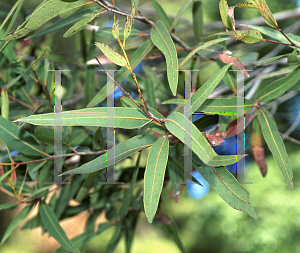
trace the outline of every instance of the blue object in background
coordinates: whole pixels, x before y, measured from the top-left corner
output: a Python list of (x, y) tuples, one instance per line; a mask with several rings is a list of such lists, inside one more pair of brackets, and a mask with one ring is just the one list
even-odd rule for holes
[[(215, 146), (213, 147), (215, 151), (218, 155), (236, 155), (237, 151), (237, 136), (234, 136), (224, 139), (225, 141), (217, 146)], [(228, 171), (236, 177), (237, 163), (231, 165), (225, 166)], [(249, 163), (249, 159), (246, 155), (245, 160), (245, 171), (248, 167)], [(245, 151), (247, 150), (249, 146), (247, 142), (248, 138), (247, 134), (245, 137)]]
[(198, 180), (202, 185), (202, 186), (192, 182), (187, 185), (187, 191), (189, 196), (195, 199), (200, 199), (204, 197), (209, 192), (210, 186), (203, 178), (199, 172), (198, 171), (194, 171), (193, 173), (192, 171), (192, 176)]

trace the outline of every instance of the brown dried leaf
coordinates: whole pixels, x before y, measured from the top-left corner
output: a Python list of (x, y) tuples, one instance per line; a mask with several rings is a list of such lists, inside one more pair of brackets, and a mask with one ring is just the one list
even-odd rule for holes
[(266, 176), (267, 172), (267, 166), (265, 158), (264, 149), (262, 146), (254, 145), (252, 148), (253, 155), (256, 162), (264, 178)]
[(223, 53), (219, 53), (216, 58), (220, 59), (223, 63), (228, 64), (228, 63), (232, 63), (232, 66), (240, 70), (243, 70), (244, 71), (244, 75), (247, 77), (249, 77), (249, 75), (247, 71), (246, 71), (244, 66), (243, 65), (237, 57), (229, 57), (227, 54)]
[(160, 211), (156, 214), (155, 219), (169, 226), (172, 226), (172, 222), (169, 220), (167, 216)]
[(208, 133), (204, 133), (204, 134), (212, 146), (216, 146), (220, 144), (225, 141), (225, 140), (220, 137), (221, 136), (209, 134)]
[(174, 199), (174, 200), (177, 205), (179, 198), (179, 197), (181, 194), (185, 186), (186, 185), (182, 184), (180, 186), (180, 193), (179, 191), (177, 195), (175, 198), (173, 188), (171, 185), (170, 192), (170, 199)]
[(227, 12), (232, 22), (233, 29), (235, 32), (235, 23), (234, 14), (234, 10), (235, 6), (232, 6), (228, 8)]

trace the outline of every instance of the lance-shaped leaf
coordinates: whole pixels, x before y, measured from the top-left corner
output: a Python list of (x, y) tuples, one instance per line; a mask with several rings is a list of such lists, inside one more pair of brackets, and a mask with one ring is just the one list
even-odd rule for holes
[(266, 23), (267, 24), (272, 27), (276, 28), (276, 25), (278, 28), (278, 25), (274, 17), (267, 4), (265, 0), (258, 0), (261, 14), (263, 18)]
[(152, 0), (153, 7), (154, 7), (160, 20), (162, 20), (162, 21), (165, 25), (168, 30), (170, 30), (172, 23), (171, 19), (168, 16), (164, 10), (161, 6), (156, 0)]
[(286, 58), (291, 54), (284, 54), (286, 55), (281, 55), (273, 57), (272, 57), (261, 62), (256, 65), (257, 66), (259, 66), (269, 63), (285, 58)]
[[(151, 120), (141, 111), (136, 109), (131, 108), (111, 107), (113, 108), (101, 107), (99, 108), (89, 108), (78, 110), (69, 111), (58, 113), (53, 113), (34, 115), (16, 120), (20, 122), (25, 122), (36, 125), (54, 126), (55, 115), (61, 119), (61, 126), (87, 126), (110, 127), (132, 129), (141, 127), (146, 124)], [(107, 118), (114, 118), (114, 124), (111, 126), (107, 126)], [(114, 114), (111, 115), (106, 112), (114, 109)]]
[(260, 42), (264, 39), (263, 38), (260, 32), (256, 30), (252, 29), (248, 29), (243, 33), (238, 36), (237, 39), (242, 41), (246, 43), (255, 43)]
[[(129, 60), (130, 64), (130, 66), (131, 66), (133, 70), (153, 48), (153, 44), (151, 40), (147, 40), (136, 50), (130, 58)], [(89, 103), (86, 107), (91, 107), (96, 105), (101, 102), (106, 98), (107, 94), (107, 83)], [(117, 83), (121, 83), (130, 73), (130, 72), (126, 67), (122, 67), (115, 76), (115, 80)], [(115, 87), (117, 86), (114, 83)]]
[(148, 157), (147, 164), (144, 177), (144, 208), (147, 219), (151, 224), (156, 213), (161, 193), (164, 180), (165, 171), (168, 158), (169, 148), (169, 142), (167, 134), (156, 141), (153, 145), (150, 152)]
[(20, 38), (26, 35), (30, 32), (37, 29), (38, 28), (53, 18), (59, 15), (63, 15), (63, 14), (68, 12), (75, 8), (77, 8), (86, 4), (86, 2), (82, 0), (72, 1), (50, 0), (46, 1), (43, 1), (34, 11), (31, 15), (28, 20), (26, 20), (23, 24), (27, 23), (26, 24), (23, 28), (14, 32), (3, 39), (4, 40), (12, 40)]
[(227, 0), (219, 0), (219, 9), (222, 21), (226, 27), (233, 30), (233, 27), (231, 19), (229, 15), (228, 14), (228, 7)]
[(81, 30), (85, 29), (86, 25), (101, 14), (104, 12), (100, 9), (101, 10), (97, 10), (86, 15), (81, 20), (77, 22), (69, 29), (68, 30), (63, 36), (65, 38), (69, 37), (73, 35)]
[(111, 27), (111, 32), (113, 36), (115, 39), (119, 39), (119, 18), (117, 21), (115, 18), (115, 14), (114, 16), (114, 20), (112, 28)]
[(221, 38), (213, 40), (206, 42), (190, 52), (180, 63), (178, 67), (181, 68), (188, 60), (192, 58), (194, 54), (201, 50), (217, 43), (231, 39), (232, 38), (228, 37), (226, 38)]
[(293, 188), (293, 184), (292, 180), (293, 176), (292, 170), (289, 158), (285, 147), (282, 139), (278, 132), (276, 124), (272, 117), (268, 111), (264, 109), (259, 109), (257, 113), (258, 119), (260, 123), (263, 135), (266, 142), (273, 156), (275, 161), (280, 169), (286, 183), (291, 191)]
[[(230, 66), (232, 65), (228, 64), (227, 64), (212, 77), (206, 82), (202, 85), (200, 89), (198, 89), (192, 97), (191, 99), (192, 103), (191, 107), (190, 107), (185, 111), (185, 115), (188, 117), (189, 116), (193, 113), (197, 111), (198, 111), (198, 109), (212, 92), (222, 79)], [(182, 107), (180, 111), (182, 114), (184, 110), (184, 107)]]
[(295, 48), (293, 52), (289, 55), (287, 60), (289, 64), (290, 63), (299, 63), (300, 61), (298, 57), (297, 50), (297, 48)]
[(256, 3), (252, 2), (243, 2), (236, 4), (236, 7), (241, 8), (257, 8), (258, 6)]
[(286, 76), (275, 81), (270, 84), (261, 90), (257, 95), (258, 99), (255, 101), (265, 102), (279, 97), (296, 84), (299, 80), (300, 72), (300, 68), (298, 68)]
[(167, 75), (170, 88), (174, 96), (176, 95), (178, 80), (178, 63), (177, 52), (173, 41), (170, 36), (168, 31), (165, 26), (163, 22), (159, 20), (155, 24), (151, 29), (151, 39), (156, 47), (163, 53), (166, 59), (167, 69)]
[(51, 236), (53, 236), (61, 245), (63, 247), (68, 251), (76, 253), (80, 253), (78, 249), (70, 242), (64, 231), (61, 227), (55, 215), (52, 210), (48, 205), (44, 203), (40, 203), (39, 210), (39, 212), (42, 222), (44, 226)]
[[(199, 107), (197, 111), (200, 112), (210, 113), (219, 114), (226, 114), (229, 116), (233, 116), (228, 114), (236, 114), (238, 106), (237, 105), (237, 97), (232, 97), (230, 98), (224, 98), (208, 99)], [(254, 107), (253, 102), (245, 98), (245, 102), (243, 106), (245, 109), (245, 113), (250, 112), (253, 108)]]
[(129, 17), (128, 15), (125, 23), (124, 32), (124, 39), (127, 39), (131, 32), (132, 26), (134, 22), (134, 18), (136, 10), (135, 6), (133, 5), (132, 4), (131, 14)]
[[(171, 113), (164, 122), (168, 130), (183, 143), (186, 143), (191, 150), (206, 164), (212, 166), (223, 166), (233, 164), (245, 156), (241, 155), (229, 155), (227, 156), (217, 155), (205, 137), (204, 134), (199, 131), (192, 122), (190, 122), (183, 114), (176, 112)], [(191, 142), (185, 142), (186, 135), (191, 138)], [(191, 129), (190, 133), (187, 129)]]
[(25, 154), (36, 155), (48, 156), (47, 154), (43, 152), (41, 148), (34, 138), (34, 137), (29, 134), (29, 133), (22, 129), (20, 131), (18, 128), (15, 124), (0, 116), (0, 138), (6, 145), (15, 150)]
[(224, 167), (217, 168), (205, 167), (199, 166), (194, 163), (194, 165), (201, 175), (220, 196), (226, 203), (235, 209), (243, 211), (247, 213), (252, 217), (256, 219), (258, 218), (253, 207), (251, 206), (249, 201), (250, 195), (246, 188), (242, 185), (238, 183), (235, 177)]
[(127, 61), (126, 61), (125, 57), (124, 57), (112, 49), (107, 45), (103, 43), (100, 43), (96, 42), (95, 44), (102, 52), (107, 58), (117, 65), (122, 66), (123, 66), (127, 65)]
[(182, 5), (177, 13), (175, 18), (171, 26), (171, 27), (167, 30), (172, 31), (175, 26), (179, 20), (182, 15), (189, 6), (194, 0), (188, 0), (184, 2), (183, 5)]
[(0, 89), (1, 97), (1, 116), (6, 119), (9, 120), (9, 100), (8, 93), (6, 89), (2, 89), (1, 91)]
[(193, 27), (194, 35), (197, 41), (199, 42), (202, 40), (203, 34), (203, 26), (204, 28), (203, 21), (203, 6), (202, 1), (193, 1), (193, 6), (192, 10), (193, 16)]
[(117, 145), (116, 144), (115, 151), (115, 156), (111, 159), (115, 159), (114, 160), (108, 161), (106, 155), (107, 154), (104, 154), (97, 158), (77, 168), (63, 173), (63, 175), (66, 174), (77, 174), (88, 173), (96, 171), (107, 167), (107, 163), (111, 164), (116, 163), (129, 156), (137, 152), (138, 151), (151, 146), (157, 139), (157, 137), (152, 135), (138, 135), (128, 140)]
[[(111, 39), (115, 38), (112, 33), (112, 29), (108, 27), (101, 27), (101, 29), (99, 28), (96, 32), (96, 34), (104, 37), (111, 38)], [(149, 36), (144, 33), (136, 29), (131, 29), (131, 33), (129, 35), (127, 39), (130, 39), (138, 37), (144, 37)], [(123, 40), (124, 38), (124, 29), (125, 28), (121, 27), (119, 29), (119, 36), (120, 40)]]

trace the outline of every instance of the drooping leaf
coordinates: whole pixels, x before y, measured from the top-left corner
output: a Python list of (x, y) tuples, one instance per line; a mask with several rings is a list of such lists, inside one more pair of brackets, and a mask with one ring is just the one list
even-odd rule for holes
[(265, 0), (258, 0), (259, 4), (260, 4), (259, 7), (261, 8), (260, 11), (263, 18), (266, 23), (267, 24), (272, 27), (276, 28), (276, 25), (278, 28), (278, 25), (274, 17), (267, 4)]
[(33, 155), (48, 156), (47, 154), (43, 152), (41, 148), (34, 138), (34, 137), (29, 134), (29, 133), (22, 129), (20, 131), (17, 126), (17, 125), (0, 116), (0, 138), (5, 144), (11, 148), (20, 152), (21, 153)]
[(157, 140), (152, 146), (148, 157), (147, 164), (145, 172), (144, 181), (144, 208), (147, 219), (149, 223), (153, 223), (152, 222), (157, 210), (160, 197), (164, 180), (165, 171), (168, 158), (169, 148), (169, 143), (168, 136), (166, 135)]
[(28, 20), (25, 21), (26, 25), (22, 28), (21, 29), (14, 32), (3, 39), (4, 41), (17, 39), (23, 37), (29, 33), (30, 32), (35, 30), (53, 18), (64, 13), (68, 12), (73, 9), (85, 5), (86, 3), (85, 1), (81, 0), (70, 2), (59, 0), (49, 0), (41, 3), (34, 11), (30, 16)]
[[(89, 108), (77, 110), (68, 111), (60, 113), (51, 113), (35, 115), (32, 115), (26, 118), (21, 118), (16, 121), (30, 123), (36, 125), (53, 126), (54, 124), (55, 115), (59, 114), (58, 117), (61, 118), (61, 126), (87, 126), (110, 127), (130, 129), (137, 128), (141, 127), (149, 122), (151, 120), (141, 111), (136, 109), (130, 108), (113, 107), (108, 109), (105, 107), (100, 107), (98, 108)], [(107, 126), (107, 118), (112, 117), (114, 118), (114, 126)], [(110, 110), (114, 111), (114, 114), (109, 114), (108, 111)]]
[(116, 52), (107, 45), (103, 43), (100, 43), (96, 42), (95, 44), (102, 52), (107, 58), (115, 64), (120, 66), (124, 66), (127, 65), (127, 61), (126, 60), (123, 56)]
[[(212, 166), (223, 166), (236, 163), (239, 160), (245, 156), (239, 154), (238, 156), (234, 155), (223, 156), (217, 155), (205, 137), (204, 134), (199, 131), (192, 122), (191, 122), (179, 112), (174, 112), (168, 116), (164, 121), (166, 126), (169, 131), (183, 143), (185, 143), (205, 164)], [(191, 138), (191, 142), (185, 142), (186, 135)], [(191, 129), (190, 133), (188, 129)]]
[(300, 69), (299, 67), (292, 72), (286, 76), (275, 81), (268, 85), (259, 92), (257, 93), (256, 97), (259, 98), (255, 101), (265, 102), (279, 97), (292, 87), (299, 81)]
[(111, 27), (111, 32), (113, 36), (115, 39), (119, 39), (119, 18), (117, 21), (115, 18), (115, 14), (114, 16), (114, 20), (112, 28)]
[(132, 26), (134, 22), (134, 18), (136, 11), (136, 9), (134, 5), (132, 5), (131, 14), (129, 17), (128, 15), (125, 23), (124, 32), (124, 39), (127, 39), (129, 36), (131, 32)]
[(203, 26), (204, 28), (203, 19), (203, 6), (202, 1), (193, 1), (193, 6), (192, 10), (193, 16), (193, 27), (194, 35), (196, 39), (198, 42), (202, 41), (203, 33)]
[(39, 208), (39, 214), (41, 218), (43, 224), (51, 236), (53, 236), (61, 245), (63, 247), (67, 250), (76, 253), (80, 253), (78, 249), (70, 242), (64, 231), (61, 227), (55, 215), (49, 205), (45, 203), (40, 203)]
[(250, 195), (246, 188), (242, 185), (238, 183), (238, 182), (235, 178), (225, 167), (215, 168), (198, 166), (197, 164), (193, 163), (194, 165), (201, 175), (220, 196), (226, 203), (235, 209), (243, 211), (247, 213), (252, 217), (256, 219), (258, 218), (253, 207), (250, 204), (249, 199)]
[(172, 23), (171, 19), (168, 16), (164, 10), (161, 6), (156, 0), (152, 0), (152, 4), (156, 11), (158, 16), (159, 16), (160, 20), (162, 20), (162, 21), (168, 30), (170, 30)]
[(231, 19), (228, 14), (228, 5), (227, 0), (219, 0), (219, 9), (222, 21), (226, 27), (233, 30), (233, 25)]
[(151, 29), (151, 39), (156, 47), (163, 53), (166, 59), (167, 69), (167, 75), (170, 88), (174, 96), (176, 95), (178, 80), (178, 63), (177, 52), (173, 41), (170, 36), (168, 31), (165, 26), (163, 22), (159, 20), (155, 24)]
[(115, 148), (115, 156), (112, 158), (115, 160), (107, 161), (106, 153), (93, 160), (77, 168), (63, 173), (63, 175), (66, 174), (77, 174), (88, 173), (96, 171), (107, 167), (109, 165), (106, 163), (112, 164), (116, 163), (133, 154), (140, 150), (144, 149), (153, 145), (157, 139), (157, 137), (156, 136), (148, 135), (138, 135), (124, 142), (118, 144)]
[(285, 146), (281, 137), (278, 132), (276, 124), (274, 120), (270, 114), (266, 109), (259, 109), (257, 113), (258, 118), (264, 138), (269, 148), (272, 153), (274, 159), (280, 169), (286, 183), (291, 191), (293, 188), (293, 184), (292, 180), (293, 176), (292, 170), (290, 162)]

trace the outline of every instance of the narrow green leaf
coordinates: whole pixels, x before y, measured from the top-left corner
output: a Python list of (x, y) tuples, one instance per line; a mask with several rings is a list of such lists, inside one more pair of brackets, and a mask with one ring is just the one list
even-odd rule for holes
[(290, 162), (285, 146), (281, 137), (278, 132), (278, 129), (274, 120), (270, 114), (266, 109), (259, 109), (257, 113), (263, 135), (266, 142), (269, 148), (272, 153), (274, 159), (280, 169), (286, 183), (291, 191), (293, 188), (293, 181), (292, 183), (293, 174)]
[(32, 206), (33, 205), (29, 205), (25, 207), (21, 210), (21, 211), (14, 219), (9, 225), (6, 230), (2, 238), (0, 245), (4, 245), (2, 244), (6, 241), (13, 231), (18, 225), (27, 215), (30, 210), (31, 210)]
[(286, 58), (291, 54), (284, 54), (286, 55), (281, 55), (273, 57), (272, 57), (261, 62), (256, 65), (257, 66), (259, 66), (269, 63), (285, 58)]
[(51, 185), (49, 186), (43, 187), (36, 190), (27, 198), (27, 201), (33, 197), (47, 190), (51, 187)]
[(297, 50), (297, 48), (295, 48), (293, 52), (289, 55), (287, 59), (288, 63), (299, 63), (300, 61), (298, 57)]
[(219, 9), (222, 21), (226, 27), (232, 30), (233, 30), (233, 26), (230, 16), (228, 14), (228, 7), (227, 0), (219, 0)]
[(157, 136), (147, 135), (139, 135), (119, 144), (115, 146), (115, 152), (114, 161), (107, 161), (106, 154), (104, 154), (97, 158), (77, 168), (63, 173), (63, 175), (66, 174), (77, 174), (88, 173), (96, 171), (107, 167), (107, 163), (116, 163), (133, 154), (140, 150), (144, 149), (153, 145), (153, 143), (157, 140)]
[(16, 208), (17, 206), (18, 208), (18, 204), (13, 202), (14, 203), (8, 203), (0, 204), (0, 211), (5, 210), (12, 210)]
[(32, 115), (26, 118), (21, 118), (16, 121), (30, 123), (35, 125), (54, 126), (54, 121), (55, 115), (60, 114), (59, 116), (62, 122), (61, 126), (87, 126), (110, 127), (130, 129), (139, 128), (148, 123), (151, 119), (146, 116), (142, 111), (136, 109), (130, 108), (113, 107), (108, 109), (114, 110), (114, 126), (107, 126), (107, 117), (113, 117), (113, 115), (107, 115), (108, 107), (99, 107), (97, 108), (89, 108), (64, 112), (60, 113), (50, 113), (46, 114)]
[(35, 30), (47, 22), (51, 19), (55, 17), (71, 10), (75, 8), (77, 8), (86, 4), (86, 2), (82, 0), (72, 1), (74, 2), (69, 2), (58, 0), (48, 0), (39, 5), (30, 16), (30, 18), (23, 23), (27, 24), (21, 29), (14, 32), (3, 39), (4, 40), (12, 40), (17, 39), (23, 37), (33, 30)]
[(186, 10), (189, 6), (194, 0), (186, 0), (181, 7), (177, 13), (175, 18), (171, 26), (168, 30), (171, 31), (172, 31), (172, 30), (175, 26), (179, 20), (182, 15)]
[(80, 253), (78, 249), (70, 242), (64, 231), (61, 227), (55, 215), (50, 207), (46, 204), (41, 202), (39, 206), (39, 212), (42, 222), (44, 226), (51, 236), (53, 236), (61, 245), (63, 247), (67, 250), (76, 253)]
[(192, 10), (193, 16), (193, 27), (194, 35), (197, 41), (200, 42), (202, 41), (203, 33), (203, 26), (204, 28), (203, 19), (203, 6), (202, 1), (193, 1), (193, 6)]
[(264, 39), (263, 38), (260, 32), (256, 30), (252, 29), (249, 29), (247, 30), (237, 37), (237, 39), (242, 41), (246, 43), (255, 43), (260, 42)]
[(46, 28), (38, 32), (37, 32), (30, 36), (25, 38), (24, 40), (27, 40), (44, 35), (52, 32), (62, 28), (76, 22), (80, 20), (85, 16), (90, 13), (98, 9), (99, 8), (93, 7), (91, 8), (89, 8), (81, 10), (77, 12), (66, 18), (60, 20)]
[(95, 44), (102, 52), (107, 58), (115, 64), (120, 66), (124, 66), (127, 65), (127, 61), (126, 60), (123, 56), (116, 52), (107, 45), (103, 43), (100, 43), (96, 42)]
[[(130, 64), (130, 66), (131, 66), (133, 70), (153, 48), (153, 44), (151, 40), (147, 40), (138, 48), (130, 58), (129, 60)], [(103, 101), (106, 98), (107, 94), (107, 83), (89, 103), (86, 107), (92, 107)], [(121, 83), (125, 78), (127, 78), (130, 73), (130, 72), (126, 67), (122, 67), (115, 76), (115, 80), (117, 83)]]
[(109, 239), (108, 245), (105, 252), (108, 253), (114, 253), (117, 246), (125, 232), (120, 223), (117, 223), (115, 232), (110, 240)]
[(169, 148), (169, 143), (168, 136), (166, 135), (157, 140), (153, 145), (150, 151), (145, 172), (144, 181), (144, 207), (146, 216), (149, 223), (153, 223), (152, 222), (157, 210), (163, 185), (164, 178), (166, 166), (168, 158)]
[(25, 154), (36, 155), (49, 156), (41, 150), (41, 148), (34, 138), (29, 133), (22, 129), (20, 131), (18, 128), (15, 124), (5, 119), (1, 116), (0, 117), (0, 139), (8, 146), (13, 149)]
[(82, 19), (77, 22), (70, 28), (67, 31), (63, 36), (65, 38), (69, 37), (73, 35), (81, 30), (85, 29), (86, 25), (93, 20), (103, 13), (103, 10), (101, 9), (99, 9), (95, 11), (85, 15)]
[[(191, 99), (192, 103), (191, 107), (190, 107), (185, 111), (185, 115), (188, 116), (192, 114), (197, 111), (198, 111), (198, 109), (204, 102), (212, 92), (222, 79), (227, 71), (231, 64), (227, 64), (212, 77), (206, 82), (202, 85), (200, 89), (197, 90), (194, 94)], [(180, 111), (182, 114), (184, 111), (184, 107), (182, 107)]]
[(255, 101), (265, 102), (279, 97), (284, 94), (287, 90), (294, 86), (299, 81), (300, 69), (300, 68), (298, 68), (286, 76), (277, 80), (268, 85), (260, 91), (257, 95), (258, 99)]
[(225, 202), (235, 209), (243, 211), (249, 214), (252, 218), (258, 219), (258, 218), (253, 207), (251, 206), (249, 201), (250, 195), (246, 188), (243, 185), (239, 184), (235, 177), (224, 167), (216, 168), (198, 166), (197, 164), (193, 163), (196, 168), (202, 176), (210, 185), (220, 196)]
[[(96, 32), (97, 35), (102, 36), (108, 38), (114, 39), (114, 37), (112, 33), (111, 28), (107, 27), (99, 27), (99, 28)], [(143, 37), (148, 36), (148, 35), (144, 33), (137, 29), (131, 29), (131, 33), (129, 35), (127, 39), (137, 38), (138, 37)], [(119, 29), (119, 36), (120, 40), (124, 40), (124, 29), (125, 28), (121, 27)]]
[(159, 3), (155, 0), (152, 0), (152, 3), (157, 13), (157, 14), (164, 24), (169, 31), (171, 26), (172, 25), (172, 21), (171, 20), (166, 13)]
[(136, 9), (134, 5), (132, 5), (131, 14), (129, 17), (128, 15), (125, 23), (124, 32), (124, 39), (127, 39), (129, 36), (131, 32), (132, 26), (134, 22), (134, 18), (136, 11)]
[(155, 86), (153, 82), (152, 81), (151, 77), (147, 77), (145, 81), (145, 88), (147, 99), (147, 101), (152, 108), (157, 108), (155, 97)]
[[(205, 137), (204, 134), (199, 131), (192, 122), (190, 122), (182, 113), (174, 112), (168, 116), (164, 122), (168, 130), (183, 143), (185, 143), (186, 133), (191, 139), (191, 143), (187, 142), (188, 147), (206, 164), (210, 166), (223, 166), (236, 163), (236, 162), (244, 157), (243, 155), (229, 155), (227, 156), (217, 155)], [(185, 129), (191, 129), (190, 133)]]
[[(236, 114), (238, 106), (237, 105), (237, 97), (231, 97), (229, 98), (225, 98), (207, 99), (197, 110), (197, 112), (211, 113), (218, 114), (225, 114), (224, 117), (226, 114), (229, 116), (234, 116), (232, 115), (228, 115), (229, 114)], [(245, 102), (243, 106), (245, 110), (245, 113), (250, 112), (254, 107), (253, 102), (245, 98)]]
[(177, 52), (173, 41), (170, 36), (168, 31), (165, 26), (163, 22), (159, 20), (155, 24), (151, 29), (151, 39), (156, 47), (163, 53), (166, 59), (167, 69), (167, 75), (170, 88), (174, 96), (176, 95), (177, 86), (178, 82), (178, 63)]
[(185, 105), (185, 99), (171, 99), (167, 100), (161, 103), (162, 104), (172, 104), (181, 105)]
[(87, 196), (88, 192), (89, 191), (91, 186), (92, 186), (94, 181), (98, 174), (98, 172), (94, 171), (96, 172), (89, 173), (85, 180), (84, 181), (77, 195), (76, 196), (75, 200), (79, 202), (82, 202), (83, 198)]
[(2, 117), (8, 120), (9, 120), (9, 100), (8, 93), (6, 89), (2, 89), (1, 91), (0, 89), (1, 97), (1, 113)]
[(206, 42), (190, 52), (180, 63), (178, 67), (179, 68), (181, 68), (188, 60), (192, 58), (194, 54), (201, 50), (217, 43), (231, 39), (231, 37), (226, 37), (228, 38), (221, 38), (213, 40)]
[(278, 25), (274, 17), (267, 4), (265, 0), (257, 0), (260, 2), (260, 6), (261, 10), (260, 11), (263, 18), (266, 23), (270, 26), (276, 28), (276, 25), (278, 28)]

